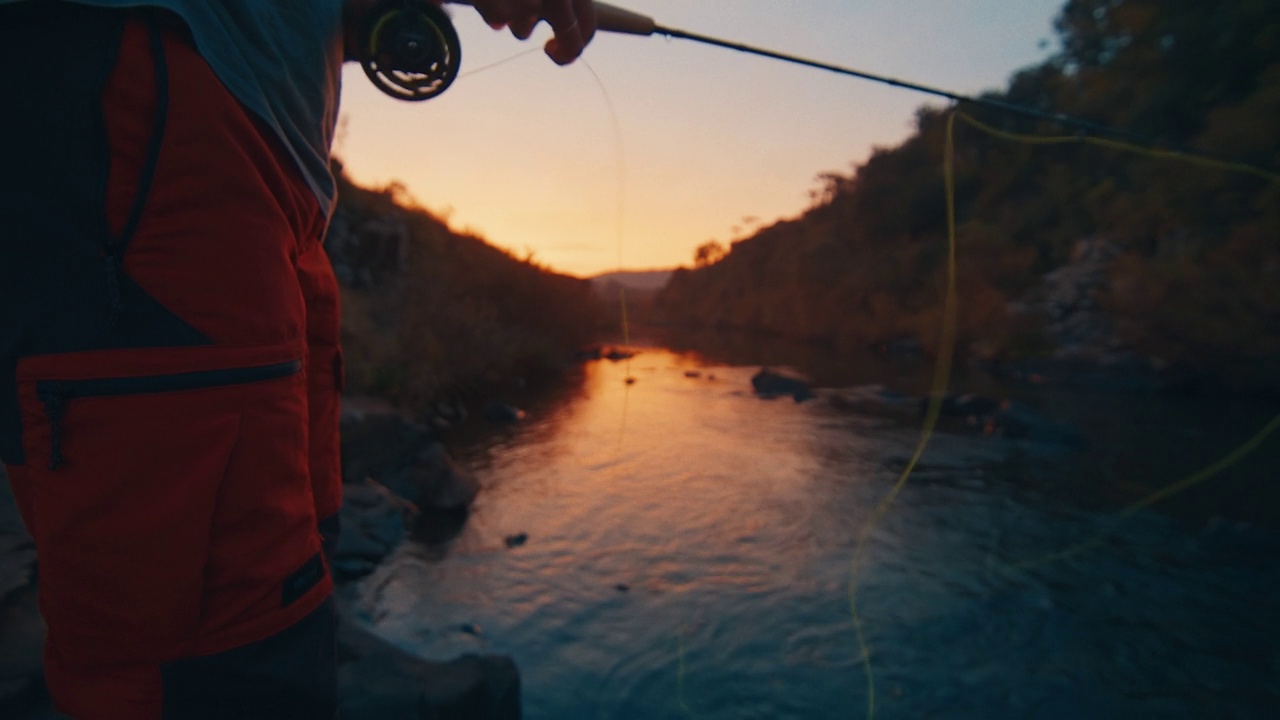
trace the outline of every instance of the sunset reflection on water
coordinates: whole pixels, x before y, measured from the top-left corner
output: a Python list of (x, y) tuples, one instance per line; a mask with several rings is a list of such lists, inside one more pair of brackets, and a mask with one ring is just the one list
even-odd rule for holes
[[(527, 422), (465, 457), (485, 487), (464, 531), (445, 547), (409, 543), (361, 584), (360, 608), (375, 630), (424, 657), (450, 657), (464, 652), (509, 653), (520, 666), (526, 715), (533, 718), (678, 718), (693, 712), (704, 719), (862, 717), (867, 689), (848, 604), (849, 571), (856, 539), (918, 437), (917, 424), (839, 411), (826, 401), (761, 400), (750, 391), (755, 368), (714, 364), (695, 354), (648, 348), (629, 360), (588, 362), (579, 382), (554, 402), (531, 404)], [(1160, 713), (1170, 702), (1249, 710), (1263, 694), (1269, 667), (1221, 651), (1280, 633), (1280, 621), (1263, 607), (1280, 589), (1278, 573), (1244, 572), (1249, 556), (1223, 556), (1210, 543), (1155, 512), (1134, 517), (1100, 551), (1024, 573), (1011, 564), (1065, 547), (1104, 528), (1105, 516), (1051, 501), (1000, 475), (1010, 456), (1017, 471), (1060, 462), (1063, 451), (989, 437), (940, 433), (933, 439), (923, 465), (870, 537), (859, 571), (858, 595), (883, 717), (1020, 718), (1038, 716), (1134, 717)], [(507, 549), (503, 538), (527, 532), (527, 543)]]

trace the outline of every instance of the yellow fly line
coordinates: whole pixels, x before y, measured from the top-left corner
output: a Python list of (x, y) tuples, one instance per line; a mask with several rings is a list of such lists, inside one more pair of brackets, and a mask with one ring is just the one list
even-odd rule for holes
[[(849, 607), (865, 677), (867, 698), (866, 718), (874, 720), (876, 707), (875, 686), (870, 647), (867, 643), (857, 604), (857, 583), (859, 567), (869, 537), (885, 516), (921, 458), (934, 432), (940, 413), (942, 398), (949, 385), (957, 329), (958, 305), (956, 290), (956, 270), (957, 234), (955, 213), (954, 150), (955, 121), (959, 119), (974, 128), (996, 138), (1029, 145), (1085, 144), (1198, 166), (1204, 168), (1250, 175), (1280, 184), (1280, 174), (1250, 165), (1086, 135), (1060, 136), (1042, 136), (1013, 133), (989, 126), (956, 109), (948, 114), (945, 133), (944, 170), (948, 251), (941, 340), (924, 424), (915, 451), (885, 497), (878, 503), (859, 536), (852, 556), (848, 589)], [(1014, 565), (1018, 569), (1027, 569), (1063, 560), (1098, 546), (1117, 525), (1140, 510), (1206, 481), (1239, 462), (1280, 428), (1279, 414), (1232, 452), (1206, 468), (1151, 494), (1116, 513), (1108, 527), (1089, 539), (1060, 551)]]
[[(1280, 174), (1263, 168), (1245, 163), (1220, 160), (1198, 154), (1193, 154), (1167, 149), (1147, 147), (1131, 143), (1088, 135), (1048, 136), (1027, 135), (1001, 130), (981, 122), (966, 113), (957, 110), (952, 112), (952, 116), (991, 136), (1013, 142), (1030, 145), (1086, 144), (1161, 159), (1176, 161), (1205, 168), (1250, 175), (1275, 183), (1280, 183)], [(952, 131), (949, 125), (948, 134)]]
[[(1106, 528), (1084, 541), (1060, 551), (1015, 564), (1014, 568), (1027, 569), (1067, 559), (1098, 546), (1117, 525), (1138, 511), (1209, 480), (1234, 465), (1262, 445), (1265, 440), (1280, 427), (1280, 413), (1249, 439), (1227, 455), (1201, 470), (1150, 494), (1117, 512)], [(1176, 161), (1208, 169), (1249, 175), (1280, 184), (1280, 174), (1244, 163), (1218, 160), (1200, 155), (1191, 155), (1170, 150), (1146, 147), (1120, 141), (1088, 136), (1041, 136), (1020, 134), (996, 129), (958, 110), (952, 112), (950, 118), (958, 118), (970, 126), (993, 137), (1023, 144), (1034, 145), (1085, 144), (1161, 159)], [(953, 186), (948, 183), (949, 231), (954, 245), (954, 217), (950, 218)], [(953, 124), (948, 122), (948, 163), (952, 150), (951, 140)]]

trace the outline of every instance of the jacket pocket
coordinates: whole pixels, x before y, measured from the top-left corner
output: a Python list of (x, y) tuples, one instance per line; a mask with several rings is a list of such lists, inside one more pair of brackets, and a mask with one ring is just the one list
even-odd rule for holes
[(177, 657), (205, 635), (254, 623), (264, 612), (255, 602), (278, 608), (280, 583), (318, 549), (305, 462), (307, 436), (305, 386), (301, 347), (268, 348), (152, 348), (24, 357), (18, 369), (24, 452), (32, 462), (12, 469), (13, 490), (40, 554), (41, 603), (54, 645), (62, 652), (98, 663)]
[(298, 359), (259, 366), (231, 368), (168, 374), (71, 380), (40, 380), (36, 382), (36, 393), (44, 408), (49, 427), (49, 471), (55, 471), (66, 462), (63, 452), (64, 429), (63, 425), (68, 406), (74, 399), (114, 397), (202, 390), (261, 382), (283, 378), (299, 373), (303, 364)]

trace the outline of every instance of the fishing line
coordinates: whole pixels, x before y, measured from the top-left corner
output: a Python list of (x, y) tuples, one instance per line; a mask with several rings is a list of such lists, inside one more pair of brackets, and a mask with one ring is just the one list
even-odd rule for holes
[(1247, 174), (1275, 183), (1280, 183), (1280, 174), (1248, 163), (1220, 159), (1200, 154), (1147, 146), (1088, 136), (1046, 136), (1026, 135), (998, 129), (984, 123), (963, 112), (956, 111), (959, 118), (972, 127), (994, 137), (1014, 142), (1033, 145), (1085, 144), (1167, 160), (1178, 161), (1208, 169)]
[[(626, 17), (621, 32), (639, 35), (658, 34), (854, 77), (947, 99), (959, 104), (968, 104), (1046, 121), (1096, 135), (1104, 135), (1114, 139), (1081, 135), (1073, 137), (1035, 139), (1035, 144), (1085, 143), (1116, 149), (1140, 152), (1149, 156), (1190, 162), (1200, 166), (1242, 172), (1273, 181), (1280, 177), (1273, 171), (1245, 163), (1219, 158), (1207, 152), (1191, 148), (1170, 148), (1143, 136), (1076, 117), (989, 97), (976, 97), (708, 36), (660, 26), (644, 16)], [(948, 245), (947, 284), (943, 310), (943, 324), (931, 395), (919, 442), (909, 461), (887, 494), (877, 505), (856, 542), (850, 566), (849, 608), (859, 647), (867, 690), (867, 719), (874, 720), (876, 705), (874, 675), (870, 651), (857, 606), (857, 583), (860, 564), (871, 534), (880, 524), (921, 458), (932, 436), (940, 414), (943, 395), (949, 385), (958, 320), (958, 305), (956, 291), (956, 232), (954, 166), (954, 128), (958, 110), (953, 110), (947, 119), (944, 165)], [(1019, 136), (988, 127), (965, 115), (966, 123), (1013, 140)], [(681, 706), (687, 709), (683, 697), (683, 655), (682, 651), (678, 688)], [(1166, 496), (1158, 493), (1147, 499), (1150, 504)], [(1193, 478), (1198, 483), (1215, 473)], [(1255, 439), (1259, 445), (1269, 431)], [(1183, 483), (1181, 490), (1195, 483)]]
[[(913, 82), (715, 37), (659, 25), (650, 18), (596, 3), (598, 7), (607, 8), (612, 23), (601, 28), (609, 31), (643, 36), (660, 35), (817, 69), (972, 105), (1046, 121), (1097, 135), (1102, 135), (1127, 141), (1123, 146), (1129, 149), (1139, 148), (1161, 157), (1186, 159), (1193, 158), (1216, 167), (1234, 169), (1272, 180), (1280, 179), (1280, 172), (1251, 164), (1220, 157), (1208, 151), (1192, 147), (1169, 147), (1160, 141), (1129, 131), (1095, 122), (1079, 117), (988, 96), (975, 96)], [(1109, 141), (1085, 136), (1060, 141), (1087, 142), (1107, 146)], [(614, 19), (613, 13), (622, 13), (621, 17)]]
[[(625, 232), (626, 159), (624, 142), (618, 113), (606, 86), (599, 75), (584, 57), (581, 62), (590, 73), (599, 89), (608, 109), (612, 126), (617, 164), (616, 239), (616, 271), (623, 272), (623, 251)], [(630, 345), (629, 325), (625, 291), (625, 286), (619, 281), (619, 298), (621, 326), (625, 347)], [(627, 358), (627, 374), (630, 378), (630, 358)]]
[(508, 57), (467, 71), (460, 74), (458, 78), (464, 78), (473, 76), (480, 73), (506, 64), (534, 53), (540, 52), (540, 48), (534, 47)]
[[(582, 57), (581, 62), (591, 74), (605, 102), (609, 112), (613, 131), (618, 172), (617, 182), (616, 271), (623, 272), (623, 251), (625, 235), (625, 211), (626, 177), (625, 146), (618, 113), (605, 84), (599, 75), (586, 59)], [(629, 316), (624, 283), (618, 282), (618, 293), (621, 327), (626, 356), (624, 368), (625, 375), (622, 413), (617, 446), (621, 448), (625, 433), (630, 390), (632, 384)], [(686, 654), (684, 634), (677, 633), (678, 647), (677, 678), (677, 703), (686, 716), (696, 720), (697, 715), (687, 703), (685, 690), (686, 668), (685, 658)]]
[(867, 719), (873, 720), (875, 713), (875, 687), (870, 648), (866, 638), (857, 605), (857, 580), (862, 556), (872, 533), (880, 524), (919, 462), (932, 437), (941, 413), (943, 397), (949, 385), (958, 321), (957, 275), (953, 137), (954, 113), (948, 117), (944, 163), (948, 249), (942, 326), (937, 357), (926, 415), (920, 437), (911, 457), (885, 497), (878, 503), (857, 539), (851, 560), (848, 590), (850, 613), (858, 644), (867, 688)]
[(600, 76), (585, 58), (581, 58), (582, 65), (589, 71), (598, 87), (608, 109), (614, 138), (615, 154), (617, 161), (617, 196), (616, 219), (616, 269), (620, 272), (623, 268), (623, 249), (625, 230), (626, 161), (624, 140), (618, 113), (605, 84)]
[[(1002, 139), (1036, 145), (1083, 143), (1164, 159), (1179, 161), (1201, 167), (1249, 174), (1275, 182), (1280, 180), (1280, 175), (1247, 164), (1099, 138), (1072, 136), (1035, 136), (1012, 133), (993, 128), (956, 109), (947, 115), (944, 166), (948, 252), (947, 267), (947, 292), (944, 304), (943, 334), (925, 423), (915, 452), (888, 494), (877, 506), (856, 544), (851, 565), (849, 588), (850, 611), (861, 654), (867, 686), (867, 718), (873, 720), (875, 712), (875, 687), (870, 652), (857, 608), (857, 580), (860, 561), (870, 535), (883, 519), (921, 457), (933, 433), (940, 413), (942, 396), (949, 383), (949, 370), (953, 356), (958, 314), (955, 283), (957, 234), (955, 217), (954, 144), (955, 119), (959, 118), (971, 126)], [(1117, 514), (1108, 527), (1086, 540), (1065, 550), (1015, 565), (1020, 570), (1063, 560), (1099, 545), (1117, 524), (1140, 510), (1210, 479), (1238, 462), (1261, 445), (1280, 425), (1279, 414), (1249, 440), (1227, 456), (1201, 471), (1137, 501)]]
[[(1280, 175), (1251, 165), (1093, 137), (1024, 135), (995, 129), (954, 108), (947, 116), (943, 159), (948, 252), (947, 259), (947, 285), (943, 311), (943, 326), (932, 388), (920, 439), (912, 456), (888, 493), (876, 507), (856, 542), (851, 562), (849, 586), (849, 607), (860, 651), (867, 689), (867, 719), (873, 720), (875, 713), (875, 685), (870, 651), (857, 607), (857, 581), (861, 560), (871, 534), (880, 524), (921, 458), (939, 419), (943, 395), (948, 387), (958, 321), (958, 305), (956, 292), (957, 226), (955, 215), (955, 119), (998, 138), (1034, 145), (1083, 143), (1230, 172), (1245, 173), (1280, 183)], [(1014, 565), (1015, 569), (1027, 569), (1066, 559), (1099, 545), (1117, 525), (1140, 510), (1208, 480), (1236, 464), (1257, 448), (1280, 427), (1279, 414), (1251, 438), (1219, 461), (1167, 487), (1152, 493), (1118, 512), (1108, 526), (1089, 539), (1061, 551)]]
[[(841, 74), (943, 98), (956, 102), (1024, 116), (1080, 130), (1083, 134), (1072, 136), (1038, 136), (1022, 135), (993, 128), (954, 108), (947, 118), (944, 169), (948, 252), (942, 329), (933, 383), (923, 428), (915, 451), (886, 496), (878, 503), (857, 540), (850, 565), (849, 608), (860, 651), (867, 689), (867, 719), (874, 720), (876, 705), (874, 674), (870, 649), (858, 610), (857, 593), (859, 568), (872, 533), (879, 526), (910, 477), (932, 437), (940, 415), (943, 396), (949, 385), (958, 321), (954, 156), (955, 119), (959, 118), (970, 126), (999, 138), (1033, 145), (1086, 144), (1214, 169), (1251, 175), (1272, 182), (1280, 182), (1280, 173), (1252, 164), (1221, 158), (1205, 151), (1189, 147), (1172, 148), (1144, 136), (1077, 117), (989, 97), (976, 97), (694, 33), (653, 25), (645, 32), (632, 30), (633, 34), (658, 34)], [(1112, 526), (1148, 506), (1212, 478), (1233, 465), (1260, 446), (1280, 425), (1280, 414), (1249, 440), (1213, 465), (1135, 503), (1120, 512), (1113, 521)], [(1100, 544), (1111, 527), (1092, 538), (1058, 553), (1016, 566), (1029, 567), (1064, 559)], [(681, 639), (678, 690), (680, 707), (690, 713), (684, 698), (684, 653)]]
[(1223, 472), (1260, 447), (1265, 440), (1280, 427), (1280, 415), (1277, 415), (1251, 438), (1233, 451), (1209, 466), (1137, 501), (1117, 512), (1102, 530), (1086, 540), (1060, 551), (1009, 566), (1016, 570), (1028, 570), (1071, 558), (1101, 545), (1112, 532), (1125, 520), (1139, 511), (1178, 493), (1185, 491)]
[[(601, 94), (609, 114), (613, 136), (617, 171), (616, 200), (616, 271), (622, 272), (622, 264), (625, 227), (626, 166), (625, 147), (618, 113), (605, 84), (600, 76), (585, 58), (581, 58), (580, 62), (588, 70)], [(624, 346), (628, 355), (624, 360), (625, 383), (621, 416), (617, 446), (621, 448), (625, 436), (631, 379), (631, 366), (629, 324), (625, 290), (625, 286), (619, 281), (618, 286), (618, 299), (620, 311), (620, 323)]]
[[(691, 32), (660, 26), (645, 16), (598, 3), (602, 30), (645, 36), (657, 34), (836, 73), (980, 107), (1028, 117), (1076, 129), (1086, 134), (1068, 137), (1046, 137), (1021, 135), (992, 128), (954, 108), (947, 118), (944, 166), (948, 250), (941, 336), (931, 392), (919, 443), (887, 495), (877, 504), (856, 542), (850, 566), (849, 607), (861, 654), (867, 688), (867, 719), (873, 720), (876, 704), (871, 655), (857, 607), (857, 581), (860, 563), (872, 533), (883, 520), (921, 458), (933, 434), (940, 415), (943, 395), (949, 385), (957, 327), (955, 188), (954, 177), (954, 127), (957, 116), (971, 126), (998, 138), (1038, 145), (1081, 143), (1190, 163), (1198, 166), (1248, 174), (1274, 182), (1280, 181), (1280, 173), (1256, 165), (1220, 158), (1206, 151), (1188, 147), (1172, 148), (1153, 139), (1077, 117), (986, 96), (973, 96)], [(365, 69), (377, 86), (399, 99), (426, 99), (444, 91), (456, 70), (456, 50), (447, 46), (442, 49), (442, 60), (433, 65), (414, 57), (405, 69), (388, 57), (366, 57)], [(1280, 426), (1279, 415), (1250, 440), (1217, 463), (1130, 506), (1118, 514), (1112, 525), (1145, 507), (1198, 484), (1232, 466), (1255, 449)], [(418, 53), (420, 36), (402, 32), (391, 23), (376, 26), (373, 32), (386, 34), (382, 47), (406, 48)], [(1066, 558), (1100, 543), (1107, 530), (1097, 536), (1061, 552), (1019, 566), (1032, 566)], [(681, 709), (693, 715), (684, 698), (684, 641), (680, 635), (677, 693)], [(588, 66), (609, 105), (621, 159), (621, 137), (614, 108), (598, 75)], [(619, 289), (623, 333), (629, 344), (625, 291)], [(622, 265), (622, 203), (619, 199), (618, 268)], [(469, 74), (502, 64), (505, 60)]]
[[(1117, 512), (1106, 526), (1091, 537), (1066, 549), (1014, 564), (1013, 569), (1028, 569), (1067, 559), (1099, 546), (1114, 529), (1126, 519), (1141, 510), (1211, 479), (1238, 463), (1255, 450), (1280, 427), (1280, 415), (1277, 415), (1249, 439), (1222, 458), (1201, 470), (1150, 494)], [(997, 138), (1028, 145), (1053, 145), (1083, 143), (1155, 158), (1181, 162), (1208, 169), (1252, 175), (1280, 185), (1280, 175), (1248, 164), (1219, 160), (1133, 145), (1124, 142), (1088, 137), (1026, 135), (1000, 130), (985, 124), (958, 110), (949, 117), (958, 118), (975, 129)], [(952, 126), (948, 123), (948, 153), (952, 152), (951, 140)], [(948, 185), (948, 203), (952, 201), (953, 186)]]
[[(431, 3), (412, 0), (382, 0), (370, 15), (358, 37), (358, 57), (367, 76), (381, 91), (400, 100), (420, 101), (438, 97), (456, 79), (461, 63), (461, 45), (448, 14)], [(595, 3), (599, 31), (642, 36), (660, 35), (840, 74), (950, 100), (1076, 128), (1084, 133), (1108, 136), (1174, 156), (1187, 156), (1238, 167), (1261, 177), (1276, 178), (1277, 171), (1218, 157), (1211, 152), (1191, 147), (1173, 148), (1151, 138), (1075, 116), (985, 95), (975, 96), (706, 35), (659, 25), (650, 17), (601, 2)], [(468, 0), (450, 0), (465, 5)]]

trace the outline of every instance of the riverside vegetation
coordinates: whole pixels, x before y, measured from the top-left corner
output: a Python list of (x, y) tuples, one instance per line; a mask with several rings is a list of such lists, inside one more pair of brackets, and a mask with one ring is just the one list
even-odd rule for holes
[(529, 258), (520, 259), (475, 235), (453, 231), (443, 219), (416, 205), (396, 183), (380, 189), (358, 187), (345, 176), (338, 162), (339, 205), (326, 243), (342, 288), (342, 329), (348, 393), (378, 396), (415, 413), (441, 402), (475, 402), (511, 387), (512, 383), (556, 375), (578, 347), (590, 342), (598, 330), (599, 307), (588, 281), (552, 272)]
[[(1004, 366), (1042, 359), (1129, 362), (1149, 373), (1224, 379), (1240, 385), (1280, 391), (1280, 181), (1078, 144), (1034, 146), (993, 138), (961, 123), (955, 133), (960, 349), (972, 358)], [(879, 149), (850, 173), (823, 173), (810, 210), (725, 246), (714, 240), (698, 250), (695, 269), (678, 271), (657, 301), (669, 323), (739, 328), (813, 340), (842, 350), (905, 347), (934, 352), (941, 323), (946, 241), (943, 159), (947, 110), (927, 106), (918, 110), (915, 134), (896, 147)], [(1069, 0), (1055, 21), (1062, 47), (1050, 60), (1017, 73), (995, 99), (1077, 116), (1139, 135), (1170, 148), (1190, 147), (1276, 171), (1280, 162), (1280, 3), (1246, 0), (1226, 4), (1176, 3), (1165, 0)], [(962, 104), (959, 109), (1002, 131), (1044, 135), (1072, 134), (1067, 128)]]

